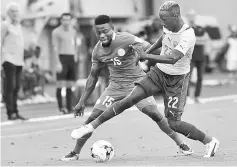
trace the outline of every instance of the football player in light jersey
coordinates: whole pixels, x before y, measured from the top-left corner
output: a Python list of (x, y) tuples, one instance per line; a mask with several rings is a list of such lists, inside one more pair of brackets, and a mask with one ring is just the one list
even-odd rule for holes
[[(196, 38), (193, 29), (186, 25), (181, 17), (179, 5), (175, 2), (169, 1), (163, 4), (160, 8), (159, 15), (164, 23), (164, 33), (153, 46), (146, 51), (146, 54), (141, 47), (137, 45), (133, 47), (141, 59), (146, 59), (157, 62), (156, 66), (151, 69), (141, 81), (135, 83), (136, 85), (132, 92), (122, 100), (112, 105), (96, 119), (90, 123), (72, 131), (71, 137), (76, 138), (80, 138), (91, 133), (99, 126), (106, 121), (121, 113), (126, 109), (132, 106), (138, 102), (161, 91), (163, 93), (165, 109), (165, 115), (171, 128), (175, 131), (182, 134), (191, 139), (201, 141), (206, 147), (204, 157), (210, 157), (214, 155), (219, 147), (219, 141), (215, 138), (209, 136), (195, 127), (195, 126), (189, 123), (182, 121), (181, 117), (183, 113), (186, 99), (190, 73), (190, 62), (192, 58), (192, 54), (194, 47)], [(148, 54), (159, 47), (163, 47), (160, 55)]]
[[(92, 113), (89, 118), (85, 122), (86, 125), (95, 119), (105, 111), (109, 107), (114, 103), (126, 97), (131, 92), (134, 87), (134, 83), (140, 80), (145, 74), (140, 67), (136, 65), (138, 58), (133, 49), (130, 45), (138, 46), (146, 50), (150, 47), (150, 44), (133, 35), (129, 33), (123, 32), (115, 32), (111, 21), (110, 17), (105, 15), (99, 15), (95, 20), (95, 30), (99, 41), (94, 48), (92, 55), (92, 65), (90, 74), (87, 80), (86, 86), (84, 91), (78, 103), (75, 108), (75, 116), (79, 114), (83, 116), (86, 101), (94, 89), (101, 70), (106, 64), (108, 68), (110, 73), (110, 84), (105, 90), (97, 101), (95, 105)], [(160, 129), (176, 142), (181, 153), (185, 155), (188, 155), (193, 153), (192, 149), (187, 145), (183, 142), (179, 135), (172, 130), (169, 126), (167, 120), (158, 110), (156, 104), (155, 99), (151, 96), (144, 99), (133, 104), (140, 110), (140, 111), (149, 116), (152, 120), (156, 122)], [(84, 144), (89, 139), (92, 134), (88, 134), (82, 138), (78, 138), (76, 145), (73, 151), (72, 151), (61, 159), (63, 161), (77, 160)]]

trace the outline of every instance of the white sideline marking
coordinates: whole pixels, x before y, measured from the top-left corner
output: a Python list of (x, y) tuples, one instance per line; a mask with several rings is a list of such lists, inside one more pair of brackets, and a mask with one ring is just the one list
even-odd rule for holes
[[(66, 115), (50, 116), (47, 117), (33, 118), (30, 119), (25, 121), (9, 121), (1, 122), (0, 126), (4, 126), (16, 124), (18, 123), (35, 122), (49, 121), (62, 119), (73, 118), (74, 116), (73, 114), (70, 114)], [(203, 98), (201, 99), (203, 103), (214, 102), (226, 100), (235, 100), (236, 103), (237, 95), (228, 95), (226, 96), (221, 96), (213, 97)], [(164, 104), (163, 103), (159, 103), (156, 105), (160, 108), (163, 108), (164, 106)], [(92, 113), (90, 112), (85, 112), (84, 116), (88, 116)], [(187, 104), (191, 105), (196, 103), (191, 103), (187, 102)], [(137, 108), (133, 106), (131, 109), (135, 109)]]
[[(4, 126), (9, 125), (20, 123), (33, 122), (38, 122), (47, 121), (56, 120), (63, 119), (72, 118), (75, 116), (72, 114), (66, 114), (68, 115), (64, 115), (50, 116), (46, 117), (34, 118), (29, 119), (25, 121), (8, 121), (2, 122), (0, 126)], [(92, 113), (90, 112), (85, 112), (84, 115), (86, 116), (88, 116)]]
[(76, 127), (74, 126), (72, 127), (66, 127), (62, 128), (52, 129), (40, 131), (32, 132), (28, 133), (24, 133), (12, 135), (2, 136), (0, 137), (1, 139), (6, 138), (11, 138), (18, 137), (27, 136), (35, 134), (39, 134), (49, 132), (61, 131), (62, 130), (73, 129)]
[[(28, 132), (24, 133), (23, 133), (12, 135), (1, 136), (0, 138), (2, 139), (7, 138), (13, 138), (22, 137), (34, 135), (45, 133), (52, 132), (61, 131), (71, 129), (69, 130), (75, 129), (75, 126), (73, 126), (69, 127), (60, 128), (52, 129), (44, 130), (32, 132), (26, 133)], [(108, 123), (113, 124), (118, 123), (118, 121), (114, 121), (114, 120)], [(93, 133), (96, 134), (96, 132)]]

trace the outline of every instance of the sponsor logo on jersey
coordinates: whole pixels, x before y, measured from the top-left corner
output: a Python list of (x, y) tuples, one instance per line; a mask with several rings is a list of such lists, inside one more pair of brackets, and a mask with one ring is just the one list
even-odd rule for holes
[(178, 44), (177, 40), (176, 42), (175, 40), (173, 44), (174, 46), (175, 48)]
[(122, 48), (120, 48), (120, 50), (119, 48), (117, 52), (119, 56), (124, 56), (125, 54), (125, 50)]
[(100, 104), (100, 100), (99, 98), (96, 102), (96, 105)]

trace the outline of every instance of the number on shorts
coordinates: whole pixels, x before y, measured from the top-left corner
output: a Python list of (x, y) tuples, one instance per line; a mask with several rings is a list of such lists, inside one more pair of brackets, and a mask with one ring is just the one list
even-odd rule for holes
[(106, 96), (105, 100), (103, 101), (102, 105), (105, 105), (107, 107), (111, 106), (115, 99), (109, 96)]
[(176, 97), (169, 96), (168, 107), (173, 108), (177, 108), (176, 104), (178, 103), (178, 98)]

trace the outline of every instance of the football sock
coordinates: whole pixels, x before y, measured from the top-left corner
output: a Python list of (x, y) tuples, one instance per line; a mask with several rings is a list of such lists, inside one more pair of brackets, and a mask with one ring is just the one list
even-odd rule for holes
[(59, 109), (62, 109), (63, 106), (62, 101), (61, 89), (62, 90), (61, 88), (57, 88), (56, 91), (56, 96)]
[(82, 138), (78, 139), (77, 140), (76, 145), (73, 151), (78, 154), (80, 154), (81, 150), (86, 142), (92, 135), (92, 133), (90, 133), (86, 135)]
[(163, 119), (159, 122), (157, 123), (161, 130), (166, 133), (169, 137), (175, 141), (178, 146), (182, 144), (183, 143), (184, 143), (178, 134), (179, 133), (174, 132), (169, 126), (167, 119), (163, 117)]
[(205, 135), (204, 140), (202, 142), (205, 146), (206, 144), (211, 142), (212, 141), (212, 137), (211, 137), (206, 134)]
[(205, 133), (204, 133), (191, 124), (188, 123), (183, 121), (170, 121), (169, 119), (169, 124), (171, 128), (172, 129), (177, 132), (182, 134), (187, 137), (194, 140), (199, 140), (197, 141), (203, 142), (203, 141), (205, 137)]
[(66, 102), (67, 108), (69, 112), (72, 111), (72, 92), (71, 88), (67, 88), (66, 91)]

